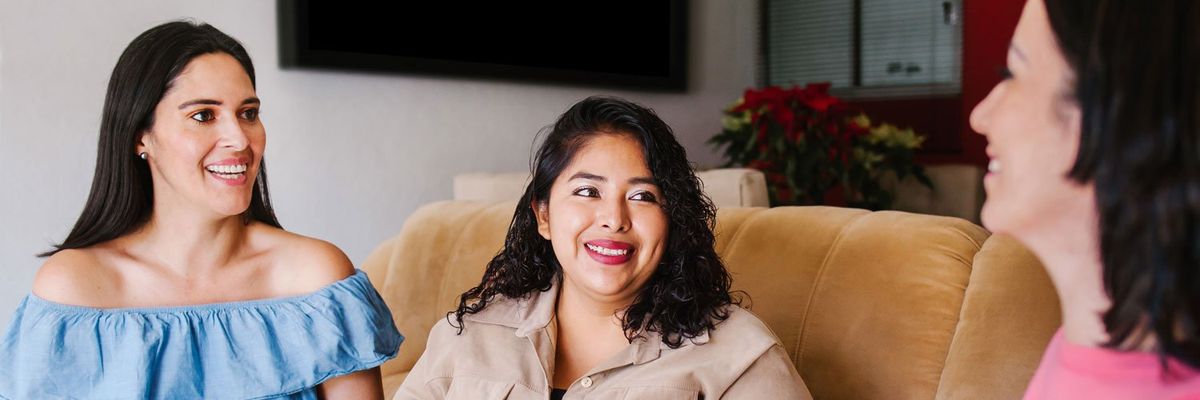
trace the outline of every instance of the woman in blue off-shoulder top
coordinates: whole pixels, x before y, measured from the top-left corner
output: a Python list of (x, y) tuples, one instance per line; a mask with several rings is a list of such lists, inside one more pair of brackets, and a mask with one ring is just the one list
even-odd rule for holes
[(266, 142), (251, 60), (239, 42), (208, 25), (173, 21), (145, 31), (126, 47), (112, 73), (103, 110), (94, 180), (85, 208), (66, 240), (47, 253), (29, 296), (21, 303), (0, 346), (0, 399), (84, 398), (209, 399), (243, 399), (382, 398), (379, 365), (395, 356), (402, 339), (385, 304), (362, 271), (356, 271), (341, 251), (329, 243), (283, 231), (276, 219), (269, 199), (263, 155)]

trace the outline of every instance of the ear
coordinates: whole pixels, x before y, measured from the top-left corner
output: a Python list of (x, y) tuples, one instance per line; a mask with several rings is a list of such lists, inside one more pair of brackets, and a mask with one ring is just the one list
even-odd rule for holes
[(537, 220), (538, 230), (539, 234), (546, 240), (550, 240), (550, 233), (548, 209), (548, 203), (544, 202), (532, 201), (530, 206)]
[(139, 155), (144, 152), (149, 153), (153, 153), (153, 141), (150, 129), (146, 129), (140, 133), (137, 143), (135, 146), (135, 150), (134, 154)]

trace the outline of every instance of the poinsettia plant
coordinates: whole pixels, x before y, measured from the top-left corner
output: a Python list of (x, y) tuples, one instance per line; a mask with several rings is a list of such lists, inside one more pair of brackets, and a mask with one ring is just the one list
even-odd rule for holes
[(760, 170), (766, 175), (772, 205), (807, 205), (828, 204), (877, 210), (890, 208), (894, 200), (893, 185), (883, 185), (890, 174), (899, 179), (914, 178), (928, 187), (933, 187), (922, 167), (914, 162), (914, 153), (925, 139), (910, 129), (902, 129), (890, 124), (875, 124), (864, 114), (851, 112), (847, 104), (829, 93), (830, 84), (822, 83), (787, 89), (774, 86), (758, 89), (748, 89), (741, 98), (724, 111), (722, 132), (710, 139), (710, 143), (723, 150), (727, 167), (741, 166)]

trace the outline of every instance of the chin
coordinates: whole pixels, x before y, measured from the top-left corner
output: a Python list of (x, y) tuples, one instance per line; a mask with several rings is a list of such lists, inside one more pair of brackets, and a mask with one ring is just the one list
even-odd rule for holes
[(609, 297), (621, 295), (629, 287), (631, 283), (623, 280), (615, 279), (600, 274), (594, 273), (577, 282), (582, 286), (582, 288), (596, 296)]
[(985, 202), (981, 210), (980, 219), (983, 226), (994, 234), (1005, 234), (1010, 236), (1019, 237), (1032, 226), (1036, 226), (1038, 221), (1035, 215), (1029, 213), (1030, 207), (1012, 207), (1005, 203), (991, 200)]
[(990, 202), (985, 202), (981, 209), (980, 216), (980, 220), (984, 228), (994, 233), (998, 233), (998, 229), (994, 208)]
[(228, 217), (241, 215), (249, 209), (249, 201), (243, 202), (236, 204), (215, 205), (214, 209), (217, 213)]

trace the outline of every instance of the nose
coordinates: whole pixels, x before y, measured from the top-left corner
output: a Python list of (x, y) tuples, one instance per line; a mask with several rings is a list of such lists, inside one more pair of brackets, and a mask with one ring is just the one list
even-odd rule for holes
[(969, 117), (969, 122), (971, 129), (982, 135), (987, 136), (996, 99), (998, 92), (1002, 90), (1001, 86), (997, 84), (981, 102), (974, 107)]
[(630, 228), (631, 223), (629, 216), (627, 205), (622, 196), (612, 196), (605, 200), (598, 211), (597, 220), (603, 229), (616, 233), (627, 232)]
[(219, 129), (220, 137), (218, 144), (221, 147), (236, 150), (243, 150), (248, 146), (249, 138), (245, 129), (237, 118), (225, 118)]

